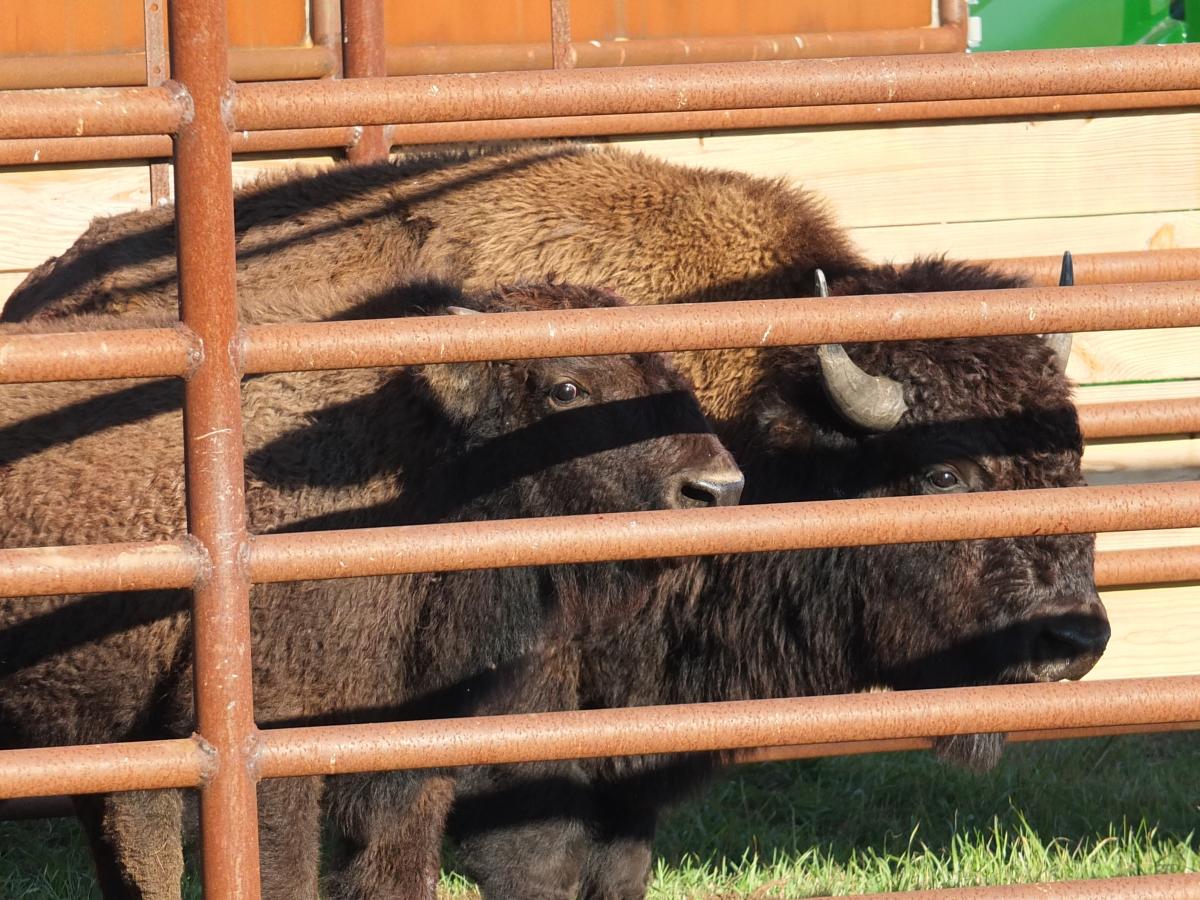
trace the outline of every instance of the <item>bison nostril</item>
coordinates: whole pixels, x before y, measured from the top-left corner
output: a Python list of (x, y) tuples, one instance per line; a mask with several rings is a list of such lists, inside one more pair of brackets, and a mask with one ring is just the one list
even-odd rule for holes
[(735, 476), (721, 475), (684, 476), (681, 480), (678, 492), (678, 504), (683, 507), (711, 507), (736, 506), (740, 500), (744, 482), (740, 473)]

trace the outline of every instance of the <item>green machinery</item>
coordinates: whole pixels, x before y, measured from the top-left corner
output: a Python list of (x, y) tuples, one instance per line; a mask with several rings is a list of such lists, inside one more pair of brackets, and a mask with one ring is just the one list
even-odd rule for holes
[(1145, 44), (1168, 44), (1200, 40), (1200, 0), (973, 0), (969, 14), (979, 22), (972, 23), (972, 48), (978, 51), (1081, 47)]

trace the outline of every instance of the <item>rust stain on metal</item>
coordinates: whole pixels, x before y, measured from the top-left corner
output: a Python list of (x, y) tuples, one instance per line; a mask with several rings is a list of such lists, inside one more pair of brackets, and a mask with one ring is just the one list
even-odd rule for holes
[(1200, 720), (1200, 676), (973, 687), (962, 688), (530, 714), (416, 722), (279, 729), (261, 732), (261, 772), (265, 778), (393, 769), (503, 763), (601, 756), (743, 748), (989, 732), (1135, 724), (1166, 724)]
[(255, 582), (266, 582), (565, 563), (738, 552), (902, 543), (1039, 534), (1081, 533), (1182, 527), (1200, 524), (1200, 483), (1172, 483), (977, 493), (938, 497), (916, 496), (756, 505), (710, 510), (660, 511), (380, 528), (255, 536), (251, 545), (251, 575)]
[(105, 332), (38, 334), (0, 334), (0, 384), (171, 376), (184, 376), (196, 363), (200, 354), (199, 344), (194, 335), (181, 325), (174, 328), (145, 329)]
[(589, 355), (669, 350), (817, 344), (835, 341), (870, 341), (1090, 330), (1200, 326), (1200, 306), (1195, 301), (1200, 282), (1189, 282), (952, 292), (939, 293), (936, 305), (920, 294), (723, 302), (492, 315), (484, 322), (474, 317), (429, 317), (384, 321), (247, 326), (246, 331), (246, 372), (293, 371), (493, 359)]
[(185, 116), (186, 105), (169, 84), (155, 87), (99, 88), (57, 91), (53, 90), (12, 91), (0, 93), (0, 138), (75, 137), (86, 135), (165, 134), (176, 132)]
[(687, 95), (689, 110), (965, 99), (987, 99), (1081, 93), (1200, 89), (1200, 47), (1179, 45), (1012, 52), (1000, 54), (910, 56), (706, 64), (461, 75), (416, 76), (400, 79), (372, 78), (292, 84), (249, 84), (238, 87), (236, 127), (248, 130), (422, 121), (457, 121), (542, 116), (671, 111), (680, 95)]
[(236, 350), (239, 335), (235, 285), (235, 256), (231, 140), (227, 124), (229, 83), (226, 59), (225, 5), (204, 0), (172, 0), (170, 8), (172, 74), (193, 97), (196, 116), (179, 130), (175, 147), (179, 284), (182, 319), (206, 351), (185, 384), (184, 437), (188, 529), (205, 548), (209, 561), (208, 576), (193, 589), (194, 675), (197, 731), (212, 749), (218, 764), (200, 789), (202, 877), (206, 895), (254, 900), (260, 897), (256, 781), (248, 765), (248, 739), (255, 733), (250, 656), (249, 582), (243, 564), (246, 540), (240, 374)]
[[(384, 26), (385, 0), (342, 0), (343, 30), (344, 74), (350, 79), (376, 78), (387, 74), (387, 52)], [(349, 123), (361, 127), (357, 139), (348, 145), (347, 156), (352, 163), (372, 162), (387, 158), (391, 143), (384, 126), (389, 123), (356, 123)]]
[(55, 794), (73, 794), (148, 789), (196, 787), (200, 785), (208, 762), (195, 742), (189, 738), (135, 743), (109, 744), (0, 751), (0, 796), (7, 798), (40, 797)]

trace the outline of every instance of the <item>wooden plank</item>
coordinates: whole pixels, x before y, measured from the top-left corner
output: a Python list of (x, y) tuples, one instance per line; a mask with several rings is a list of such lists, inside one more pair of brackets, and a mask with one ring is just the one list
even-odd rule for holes
[(1113, 635), (1107, 650), (1093, 671), (1086, 677), (1091, 680), (1138, 677), (1200, 674), (1200, 585), (1184, 585), (1167, 587), (1123, 589), (1100, 592), (1112, 623)]
[(1200, 209), (1200, 112), (1160, 112), (1048, 118), (1035, 121), (985, 121), (898, 125), (881, 128), (824, 128), (623, 139), (613, 142), (682, 164), (740, 170), (768, 177), (781, 176), (827, 197), (844, 226), (856, 227), (1111, 214)]
[(1186, 436), (1091, 442), (1086, 445), (1083, 460), (1084, 471), (1090, 484), (1112, 484), (1195, 480), (1200, 472), (1200, 440)]
[[(149, 171), (145, 163), (134, 161), (101, 166), (81, 164), (0, 170), (0, 271), (27, 271), (71, 246), (94, 218), (150, 206)], [(285, 168), (326, 167), (334, 162), (329, 154), (314, 154), (309, 156), (280, 159), (255, 158), (239, 160), (234, 165), (235, 182), (240, 184), (251, 180), (264, 171)]]
[(1132, 250), (1200, 247), (1200, 210), (1086, 216), (1058, 216), (989, 221), (960, 221), (914, 225), (860, 227), (848, 229), (862, 251), (874, 260), (903, 262), (932, 253), (944, 253), (952, 258), (973, 259), (1050, 255), (1067, 248), (1078, 253), (1122, 252)]
[(1200, 380), (1147, 383), (1108, 385), (1081, 385), (1076, 388), (1075, 397), (1076, 403), (1098, 403), (1127, 402), (1162, 399), (1184, 399), (1200, 397)]
[(70, 246), (95, 217), (115, 214), (149, 206), (150, 199), (148, 166), (138, 163), (123, 163), (103, 166), (81, 164), (0, 171), (0, 271), (14, 271), (32, 268), (50, 256), (59, 254)]
[(1175, 529), (1104, 533), (1097, 535), (1097, 550), (1116, 550), (1162, 548), (1200, 545), (1200, 527)]
[(1200, 344), (1200, 327), (1130, 331), (1077, 333), (1073, 342), (1066, 374), (1079, 384), (1088, 384), (1127, 381), (1151, 381), (1200, 378), (1200, 359), (1195, 350)]

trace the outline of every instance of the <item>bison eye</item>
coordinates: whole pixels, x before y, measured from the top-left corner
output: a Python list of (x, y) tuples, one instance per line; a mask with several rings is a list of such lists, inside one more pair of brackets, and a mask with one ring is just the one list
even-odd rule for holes
[(569, 380), (558, 383), (551, 389), (550, 394), (553, 400), (560, 404), (568, 404), (573, 402), (580, 396), (582, 392), (577, 384)]
[(960, 486), (961, 480), (957, 472), (949, 467), (936, 467), (926, 472), (925, 479), (930, 486), (939, 491), (948, 491)]

